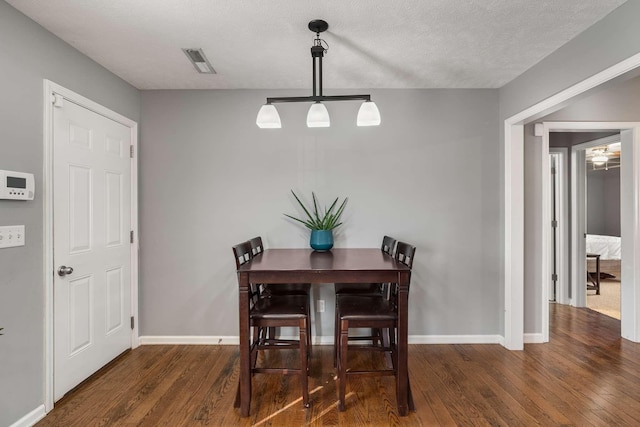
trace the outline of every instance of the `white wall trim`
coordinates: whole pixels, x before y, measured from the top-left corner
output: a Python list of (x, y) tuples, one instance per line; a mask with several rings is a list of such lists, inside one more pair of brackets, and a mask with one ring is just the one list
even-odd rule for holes
[(410, 335), (408, 339), (409, 344), (502, 344), (502, 337), (498, 335)]
[(544, 343), (549, 341), (548, 337), (545, 337), (545, 335), (541, 333), (525, 333), (524, 336), (524, 343), (527, 344), (540, 343)]
[[(140, 345), (239, 345), (239, 336), (139, 336)], [(410, 335), (408, 338), (408, 344), (502, 344), (502, 337), (499, 335)], [(334, 336), (314, 336), (314, 345), (333, 345), (334, 340)], [(282, 336), (282, 338), (289, 339), (294, 339), (297, 337), (289, 336)]]
[[(542, 192), (541, 209), (542, 207), (541, 223), (539, 224), (541, 233), (541, 245), (543, 249), (540, 259), (541, 261), (541, 275), (542, 279), (541, 300), (542, 315), (541, 316), (541, 328), (542, 342), (549, 342), (549, 288), (551, 281), (551, 269), (549, 253), (549, 248), (551, 247), (550, 230), (551, 223), (550, 182), (549, 134), (545, 122), (543, 126), (542, 147), (539, 160), (541, 164)], [(524, 340), (526, 343), (526, 333)]]
[[(504, 255), (505, 261), (504, 270), (505, 324), (504, 346), (511, 350), (522, 350), (524, 344), (523, 340), (524, 326), (524, 169), (523, 165), (524, 153), (524, 126), (520, 124), (510, 124), (505, 121), (505, 172), (504, 177), (505, 195), (505, 210), (504, 214), (505, 228)], [(520, 163), (515, 160), (519, 159)]]
[[(46, 412), (52, 411), (54, 404), (54, 337), (53, 325), (54, 321), (53, 308), (53, 273), (54, 269), (53, 258), (53, 146), (53, 109), (52, 98), (54, 93), (76, 104), (81, 106), (130, 128), (131, 134), (131, 143), (134, 147), (135, 159), (131, 163), (131, 226), (136, 239), (131, 251), (131, 314), (138, 320), (138, 269), (139, 232), (138, 223), (138, 168), (137, 164), (138, 152), (138, 123), (53, 82), (45, 79), (43, 83), (43, 122), (44, 126), (43, 133), (44, 154), (43, 160), (44, 260), (45, 307), (45, 352), (44, 369), (45, 373), (44, 384), (44, 407)], [(136, 348), (139, 344), (138, 335), (138, 323), (137, 320), (131, 336), (132, 348)]]
[[(580, 279), (586, 270), (585, 243), (586, 224), (584, 215), (577, 215), (580, 210), (577, 206), (585, 204), (585, 194), (584, 189), (586, 178), (585, 149), (599, 145), (603, 140), (614, 142), (621, 140), (623, 152), (621, 174), (621, 207), (622, 247), (621, 318), (621, 336), (635, 342), (640, 341), (640, 267), (638, 255), (640, 248), (640, 122), (545, 122), (544, 132), (564, 130), (583, 131), (620, 130), (620, 135), (587, 142), (572, 147), (572, 228), (573, 232), (572, 271), (572, 302), (576, 307), (586, 307), (586, 281)], [(548, 198), (550, 193), (543, 188), (542, 198)], [(543, 246), (543, 251), (549, 249)]]
[(505, 154), (504, 163), (504, 255), (505, 263), (503, 277), (505, 301), (504, 336), (505, 347), (514, 350), (523, 348), (524, 330), (524, 299), (519, 296), (523, 295), (524, 281), (523, 270), (519, 264), (524, 256), (523, 228), (524, 215), (522, 198), (516, 196), (524, 194), (524, 183), (521, 178), (524, 171), (523, 143), (524, 145), (523, 124), (533, 121), (547, 114), (552, 110), (575, 97), (640, 66), (640, 54), (636, 54), (508, 118), (504, 122), (504, 139), (503, 150)]
[(187, 336), (140, 336), (139, 341), (140, 345), (239, 345), (239, 336)]
[(567, 199), (568, 191), (568, 171), (569, 151), (567, 147), (554, 147), (549, 149), (550, 153), (558, 155), (557, 171), (558, 181), (557, 197), (559, 206), (558, 207), (558, 246), (559, 250), (558, 263), (558, 276), (556, 294), (556, 303), (566, 305), (570, 303), (568, 288), (569, 290), (569, 267), (568, 258), (569, 252), (568, 229), (569, 220), (568, 209), (569, 204)]
[(9, 426), (10, 427), (31, 427), (46, 416), (45, 405), (43, 404), (38, 407), (27, 414)]

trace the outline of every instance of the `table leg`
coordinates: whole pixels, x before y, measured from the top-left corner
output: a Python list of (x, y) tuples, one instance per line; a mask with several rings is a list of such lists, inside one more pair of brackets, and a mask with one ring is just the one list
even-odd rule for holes
[(239, 273), (239, 324), (240, 358), (240, 413), (241, 417), (248, 417), (250, 409), (251, 391), (250, 352), (249, 338), (250, 334), (249, 313), (249, 275), (246, 273)]
[(408, 416), (408, 300), (410, 272), (403, 272), (398, 274), (398, 334), (397, 351), (398, 355), (397, 374), (397, 385), (396, 387), (397, 395), (398, 415), (403, 416)]

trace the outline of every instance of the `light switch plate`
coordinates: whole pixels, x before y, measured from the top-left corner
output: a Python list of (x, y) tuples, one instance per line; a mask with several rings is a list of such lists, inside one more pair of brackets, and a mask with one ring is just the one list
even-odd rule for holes
[(25, 225), (16, 225), (14, 226), (0, 226), (0, 248), (6, 248), (20, 246), (25, 246)]

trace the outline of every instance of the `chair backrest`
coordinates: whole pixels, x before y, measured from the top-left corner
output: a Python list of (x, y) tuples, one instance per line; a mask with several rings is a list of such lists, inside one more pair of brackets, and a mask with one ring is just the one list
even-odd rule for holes
[(261, 254), (264, 250), (262, 239), (260, 236), (258, 236), (253, 238), (248, 241), (250, 245), (253, 257), (254, 256)]
[[(249, 261), (253, 258), (253, 253), (250, 241), (245, 242), (241, 243), (234, 246), (232, 248), (236, 265), (236, 269), (240, 269), (238, 268)], [(262, 286), (254, 284), (250, 284), (249, 294), (250, 306), (253, 307), (254, 305), (261, 296), (263, 292)]]
[[(396, 246), (395, 259), (400, 262), (404, 264), (411, 269), (413, 264), (414, 256), (416, 249), (415, 247), (409, 244), (399, 241), (398, 241)], [(397, 300), (398, 286), (395, 282), (391, 287), (388, 293), (387, 297), (397, 311)]]
[(413, 264), (414, 256), (416, 249), (416, 247), (404, 242), (398, 241), (397, 243), (395, 255), (396, 260), (406, 265), (411, 269)]
[(393, 256), (394, 246), (395, 248), (396, 243), (396, 239), (393, 238), (388, 236), (384, 236), (382, 241), (381, 250), (385, 253), (389, 255)]
[(252, 259), (253, 255), (251, 246), (248, 240), (245, 242), (241, 243), (234, 246), (232, 248), (237, 269), (242, 265)]

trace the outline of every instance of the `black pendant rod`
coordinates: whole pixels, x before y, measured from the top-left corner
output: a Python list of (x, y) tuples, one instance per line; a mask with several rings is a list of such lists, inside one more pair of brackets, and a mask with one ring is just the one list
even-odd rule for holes
[(267, 104), (275, 103), (296, 102), (311, 102), (334, 101), (354, 101), (358, 100), (365, 101), (371, 101), (371, 95), (334, 95), (332, 96), (318, 96), (296, 97), (279, 97), (267, 98), (266, 101)]
[(335, 101), (371, 101), (370, 95), (345, 95), (323, 96), (323, 80), (322, 59), (326, 50), (322, 45), (322, 41), (318, 35), (328, 29), (328, 24), (322, 20), (312, 20), (308, 25), (309, 29), (317, 34), (311, 49), (312, 60), (313, 84), (312, 96), (302, 97), (274, 97), (265, 99), (267, 104), (293, 102), (312, 102)]

